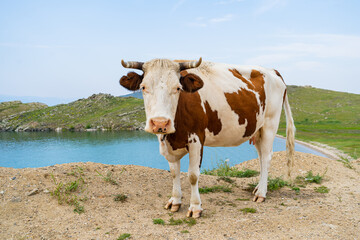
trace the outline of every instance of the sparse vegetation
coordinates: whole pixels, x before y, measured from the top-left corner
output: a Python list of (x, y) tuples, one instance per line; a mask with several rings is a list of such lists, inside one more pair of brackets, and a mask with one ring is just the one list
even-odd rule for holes
[(349, 159), (343, 157), (341, 158), (339, 159), (341, 160), (337, 160), (342, 163), (343, 163), (344, 166), (350, 169), (353, 169), (353, 167), (350, 161), (349, 160)]
[(105, 175), (107, 176), (105, 176), (97, 171), (98, 170), (94, 170), (98, 173), (98, 175), (101, 177), (107, 182), (111, 183), (113, 185), (118, 185), (118, 182), (117, 184), (116, 180), (113, 179), (112, 174), (113, 173), (109, 172)]
[[(254, 170), (246, 169), (245, 169), (241, 171), (234, 167), (230, 167), (230, 166), (227, 160), (223, 161), (221, 161), (217, 166), (217, 167), (211, 170), (205, 170), (207, 169), (202, 170), (202, 174), (209, 175), (225, 177), (229, 177), (246, 178), (256, 176), (260, 173), (259, 172)], [(223, 178), (226, 179), (230, 179), (228, 178)]]
[(153, 219), (153, 223), (155, 224), (162, 225), (170, 225), (170, 226), (186, 224), (191, 227), (197, 223), (195, 219), (191, 218), (187, 219), (174, 219), (172, 216), (169, 220), (169, 222), (167, 223), (162, 219)]
[[(267, 187), (269, 191), (274, 191), (286, 186), (291, 186), (288, 182), (284, 180), (280, 177), (273, 178), (269, 177), (268, 179), (268, 183)], [(251, 192), (255, 189), (258, 184), (258, 182), (252, 182), (254, 183), (249, 183), (247, 188), (245, 190), (251, 191)]]
[(114, 201), (119, 202), (125, 202), (126, 201), (128, 197), (124, 194), (118, 194), (114, 196)]
[(243, 208), (239, 210), (242, 211), (244, 213), (256, 213), (257, 212), (256, 209), (252, 208)]
[(214, 185), (216, 186), (208, 187), (199, 188), (199, 193), (203, 194), (215, 192), (232, 192), (232, 189), (230, 187), (219, 185)]
[(331, 190), (329, 189), (325, 186), (321, 186), (319, 187), (315, 187), (315, 191), (319, 193), (327, 193)]
[(125, 233), (121, 235), (116, 239), (119, 240), (124, 240), (130, 237), (132, 235), (128, 233)]
[(162, 219), (153, 219), (153, 223), (156, 224), (161, 225), (165, 225), (165, 221)]
[(250, 199), (249, 198), (243, 199), (245, 198), (238, 198), (234, 200), (241, 201), (250, 201)]
[(66, 183), (61, 182), (57, 182), (53, 174), (51, 176), (56, 186), (54, 190), (50, 192), (52, 196), (56, 197), (60, 205), (66, 203), (66, 204), (74, 206), (74, 212), (81, 214), (85, 211), (84, 206), (80, 204), (80, 201), (84, 201), (88, 198), (87, 197), (79, 198), (79, 196), (84, 190), (84, 186), (85, 182), (83, 176), (83, 170), (82, 168), (78, 168), (67, 175), (72, 176), (76, 177), (77, 178), (73, 181)]

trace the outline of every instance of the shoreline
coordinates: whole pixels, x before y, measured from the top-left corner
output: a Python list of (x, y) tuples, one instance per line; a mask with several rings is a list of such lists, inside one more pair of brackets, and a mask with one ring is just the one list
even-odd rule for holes
[[(346, 154), (337, 149), (321, 143), (315, 142), (310, 143), (295, 139), (295, 142), (299, 144), (309, 148), (313, 150), (317, 151), (325, 155), (330, 159), (335, 160), (339, 160), (341, 159), (340, 156), (347, 158), (349, 158), (350, 157)], [(285, 139), (287, 138), (276, 133), (276, 137), (283, 138), (281, 139)], [(320, 146), (318, 146), (314, 145), (314, 143), (318, 145)]]

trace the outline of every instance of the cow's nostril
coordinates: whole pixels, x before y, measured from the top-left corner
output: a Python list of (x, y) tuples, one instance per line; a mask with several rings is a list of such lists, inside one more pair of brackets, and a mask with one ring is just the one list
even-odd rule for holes
[(162, 132), (162, 128), (160, 128), (159, 127), (158, 132)]

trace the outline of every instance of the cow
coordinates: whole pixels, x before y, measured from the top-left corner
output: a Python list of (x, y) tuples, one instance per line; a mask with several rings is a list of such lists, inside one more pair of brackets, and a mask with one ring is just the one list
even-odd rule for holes
[(247, 141), (255, 145), (260, 161), (260, 180), (253, 193), (255, 202), (262, 202), (266, 199), (268, 171), (271, 162), (273, 141), (277, 132), (283, 105), (285, 112), (287, 125), (286, 130), (287, 137), (286, 141), (288, 172), (289, 176), (293, 164), (295, 128), (283, 78), (278, 71), (258, 66), (245, 66), (208, 62), (202, 62), (202, 57), (197, 61), (191, 61), (160, 59), (156, 59), (146, 62), (130, 62), (121, 61), (123, 67), (141, 70), (142, 74), (131, 72), (120, 78), (120, 85), (131, 91), (141, 89), (143, 95), (146, 118), (145, 131), (157, 135), (160, 152), (168, 161), (173, 182), (172, 195), (164, 207), (172, 212), (178, 211), (181, 205), (180, 160), (184, 155), (189, 154), (189, 161), (188, 178), (191, 185), (191, 195), (190, 204), (186, 216), (195, 218), (199, 218), (203, 212), (198, 186), (204, 146), (237, 146)]

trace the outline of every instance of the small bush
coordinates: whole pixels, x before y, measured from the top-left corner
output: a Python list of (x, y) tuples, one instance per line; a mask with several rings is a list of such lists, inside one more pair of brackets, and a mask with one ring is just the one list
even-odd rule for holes
[(268, 190), (270, 191), (274, 191), (279, 189), (285, 186), (290, 186), (290, 184), (286, 181), (279, 177), (275, 178), (268, 178)]
[(114, 196), (114, 201), (121, 202), (125, 202), (126, 201), (128, 197), (124, 194), (118, 194)]
[(320, 184), (322, 181), (323, 176), (321, 176), (318, 174), (314, 176), (311, 170), (310, 170), (305, 177), (305, 181), (309, 183), (315, 183)]
[(165, 221), (162, 219), (153, 219), (153, 223), (156, 224), (161, 225), (165, 225)]

